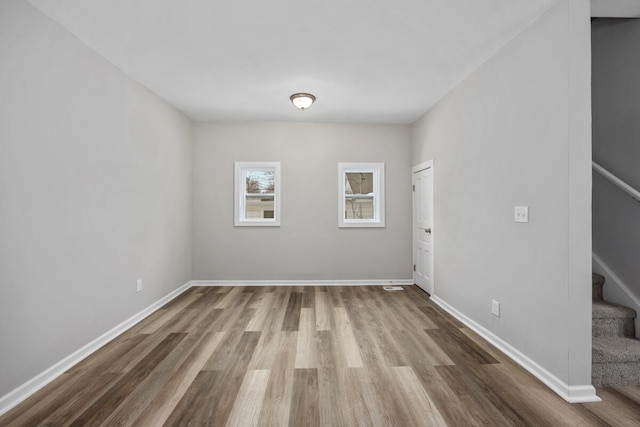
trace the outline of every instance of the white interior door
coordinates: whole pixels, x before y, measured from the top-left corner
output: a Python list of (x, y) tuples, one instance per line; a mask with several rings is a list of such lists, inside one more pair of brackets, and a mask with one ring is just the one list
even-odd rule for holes
[(414, 264), (414, 282), (431, 295), (433, 295), (433, 179), (433, 162), (431, 161), (413, 168), (413, 234), (414, 248), (413, 252)]

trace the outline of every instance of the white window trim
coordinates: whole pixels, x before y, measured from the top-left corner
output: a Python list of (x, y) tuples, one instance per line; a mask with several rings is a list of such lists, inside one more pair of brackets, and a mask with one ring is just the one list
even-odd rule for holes
[[(281, 185), (280, 174), (280, 162), (234, 162), (235, 171), (234, 178), (234, 222), (235, 226), (280, 226)], [(259, 219), (255, 218), (249, 219), (245, 219), (245, 185), (243, 177), (245, 169), (261, 170), (259, 169), (275, 169), (275, 175), (274, 212), (274, 218), (267, 218)]]
[[(340, 228), (359, 227), (385, 227), (385, 176), (384, 163), (338, 163), (338, 216)], [(345, 219), (345, 173), (360, 172), (373, 173), (374, 213), (374, 219)]]

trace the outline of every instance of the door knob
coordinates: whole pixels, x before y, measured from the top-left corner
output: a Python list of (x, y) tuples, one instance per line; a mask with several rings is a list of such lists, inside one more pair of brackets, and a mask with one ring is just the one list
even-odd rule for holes
[(431, 234), (431, 228), (425, 228), (425, 232), (429, 234)]

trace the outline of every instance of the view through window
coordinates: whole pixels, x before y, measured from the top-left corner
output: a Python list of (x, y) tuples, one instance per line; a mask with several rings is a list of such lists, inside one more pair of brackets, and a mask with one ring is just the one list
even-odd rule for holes
[(279, 213), (280, 199), (279, 195), (280, 185), (280, 162), (235, 162), (235, 190), (236, 197), (235, 204), (235, 226), (280, 226)]
[(340, 163), (338, 168), (339, 174), (339, 227), (385, 227), (384, 202), (384, 163)]

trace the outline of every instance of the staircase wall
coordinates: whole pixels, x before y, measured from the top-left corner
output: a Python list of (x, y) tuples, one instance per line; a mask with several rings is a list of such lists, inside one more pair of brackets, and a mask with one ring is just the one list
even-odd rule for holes
[[(640, 77), (640, 19), (597, 19), (592, 22), (592, 105), (593, 159), (636, 189), (640, 189)], [(637, 258), (640, 251), (640, 204), (609, 181), (594, 171), (593, 176), (593, 251), (628, 288), (636, 298), (640, 297), (640, 263)], [(605, 298), (629, 306), (634, 304), (630, 299), (622, 300), (623, 294), (614, 291), (609, 280), (605, 283)], [(607, 298), (607, 291), (612, 295)]]

